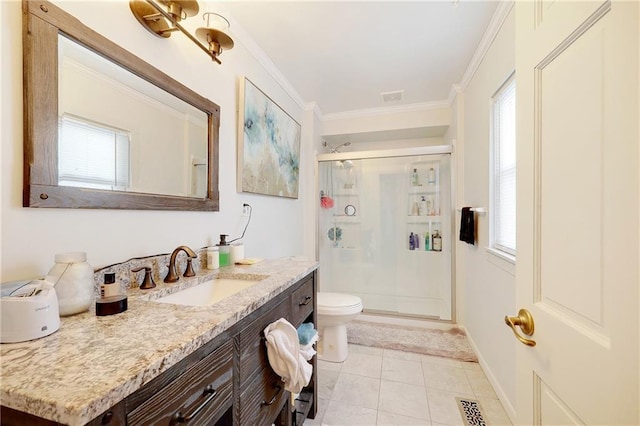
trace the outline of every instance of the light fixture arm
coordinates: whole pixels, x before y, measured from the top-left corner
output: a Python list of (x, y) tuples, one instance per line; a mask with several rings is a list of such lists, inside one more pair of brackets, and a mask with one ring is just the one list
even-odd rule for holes
[(165, 10), (153, 0), (144, 0), (151, 6), (161, 15), (171, 23), (171, 28), (160, 30), (152, 30), (149, 26), (144, 24), (144, 21), (148, 21), (148, 19), (158, 15), (149, 16), (149, 15), (141, 17), (137, 15), (138, 20), (150, 30), (160, 36), (167, 32), (171, 32), (177, 29), (190, 39), (195, 44), (209, 56), (213, 60), (219, 64), (222, 62), (217, 57), (216, 52), (210, 51), (208, 47), (203, 44), (180, 24), (176, 18)]

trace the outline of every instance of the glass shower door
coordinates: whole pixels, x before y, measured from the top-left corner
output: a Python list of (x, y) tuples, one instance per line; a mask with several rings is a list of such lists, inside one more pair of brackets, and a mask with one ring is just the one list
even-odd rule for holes
[(451, 256), (452, 242), (450, 162), (450, 154), (402, 157), (368, 158), (364, 159), (320, 161), (318, 181), (321, 192), (318, 235), (320, 291), (352, 293), (362, 298), (365, 312), (445, 320), (452, 320)]

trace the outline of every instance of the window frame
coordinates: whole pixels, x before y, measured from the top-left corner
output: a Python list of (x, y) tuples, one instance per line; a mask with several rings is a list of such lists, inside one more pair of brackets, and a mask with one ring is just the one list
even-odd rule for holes
[[(512, 72), (491, 97), (490, 102), (490, 156), (489, 179), (490, 193), (489, 226), (489, 247), (487, 248), (489, 252), (511, 263), (515, 264), (517, 249), (515, 245), (515, 237), (516, 231), (515, 226), (516, 210), (515, 212), (517, 195), (515, 192), (517, 176), (517, 165), (515, 161), (515, 152), (516, 148), (515, 131), (516, 122), (515, 117), (516, 99), (516, 85), (515, 72)], [(514, 175), (513, 180), (513, 207), (514, 205), (513, 220), (514, 246), (510, 247), (500, 240), (498, 232), (500, 227), (499, 221), (500, 214), (498, 206), (497, 193), (499, 185), (500, 187), (499, 174), (504, 170), (498, 170), (497, 166), (500, 150), (501, 141), (499, 137), (500, 133), (497, 127), (497, 109), (502, 103), (504, 94), (508, 91), (513, 91), (514, 105), (514, 119), (513, 123), (514, 133), (513, 145), (514, 159), (512, 170)]]

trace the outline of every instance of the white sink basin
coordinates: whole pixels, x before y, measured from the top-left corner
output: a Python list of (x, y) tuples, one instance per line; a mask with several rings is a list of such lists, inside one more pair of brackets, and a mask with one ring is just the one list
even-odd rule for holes
[(193, 306), (209, 306), (218, 302), (260, 282), (260, 280), (224, 279), (214, 279), (163, 297), (153, 300), (157, 302)]

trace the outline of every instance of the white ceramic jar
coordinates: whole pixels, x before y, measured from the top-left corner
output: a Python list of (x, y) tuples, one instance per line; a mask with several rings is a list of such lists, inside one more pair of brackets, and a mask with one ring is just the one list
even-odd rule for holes
[(95, 284), (93, 268), (86, 261), (86, 253), (82, 252), (70, 252), (72, 253), (55, 254), (55, 264), (48, 273), (46, 279), (54, 285), (58, 300), (60, 316), (68, 316), (87, 311), (91, 305), (95, 297)]

